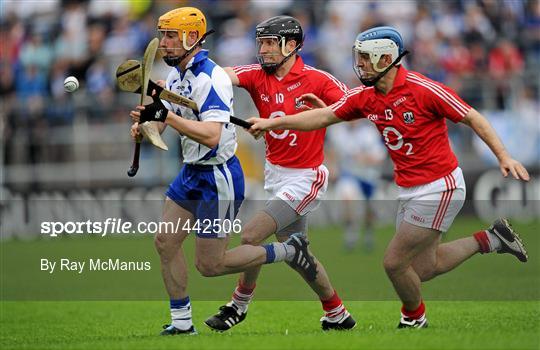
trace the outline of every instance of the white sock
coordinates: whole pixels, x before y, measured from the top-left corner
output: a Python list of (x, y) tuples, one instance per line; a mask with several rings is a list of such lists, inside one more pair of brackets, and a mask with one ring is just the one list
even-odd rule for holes
[(295, 248), (287, 244), (278, 242), (273, 242), (272, 245), (274, 249), (275, 257), (274, 262), (283, 261), (283, 260), (287, 261), (291, 261), (295, 254)]
[(180, 308), (170, 309), (172, 322), (171, 321), (171, 325), (180, 330), (186, 330), (193, 326), (192, 319), (192, 315), (191, 308), (190, 304), (187, 305)]
[(241, 313), (243, 313), (247, 312), (250, 303), (253, 297), (253, 290), (251, 294), (245, 294), (240, 292), (238, 287), (237, 286), (233, 294), (232, 299), (227, 305), (230, 306), (234, 305)]

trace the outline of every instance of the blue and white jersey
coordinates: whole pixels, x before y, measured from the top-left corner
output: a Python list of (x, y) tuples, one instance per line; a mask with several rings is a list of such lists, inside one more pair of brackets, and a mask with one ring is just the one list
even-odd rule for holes
[(183, 73), (177, 68), (172, 69), (166, 80), (166, 89), (188, 98), (196, 102), (200, 112), (195, 112), (188, 108), (162, 100), (165, 106), (176, 114), (190, 120), (223, 122), (221, 137), (218, 145), (213, 150), (183, 135), (180, 135), (184, 162), (190, 164), (203, 164), (212, 165), (224, 163), (234, 155), (237, 147), (236, 132), (234, 125), (230, 123), (230, 117), (233, 113), (233, 93), (232, 84), (226, 72), (208, 57), (208, 51), (201, 49), (188, 63)]
[(370, 123), (355, 121), (356, 122), (342, 123), (335, 125), (328, 129), (328, 136), (332, 146), (336, 152), (338, 166), (342, 175), (351, 175), (362, 179), (369, 182), (376, 181), (380, 178), (382, 170), (382, 163), (386, 157), (386, 151), (380, 135), (376, 128)]

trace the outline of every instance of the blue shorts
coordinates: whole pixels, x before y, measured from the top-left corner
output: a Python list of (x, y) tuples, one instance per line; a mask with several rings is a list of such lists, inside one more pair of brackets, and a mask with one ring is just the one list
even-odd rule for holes
[(194, 231), (198, 237), (207, 238), (217, 238), (226, 237), (225, 233), (216, 228), (224, 226), (223, 222), (228, 220), (233, 221), (236, 217), (244, 198), (244, 177), (241, 165), (237, 157), (233, 156), (225, 164), (210, 165), (186, 164), (164, 194), (176, 203), (193, 214), (195, 220), (202, 224), (212, 222), (213, 228), (202, 227)]
[(357, 176), (346, 172), (342, 174), (342, 178), (352, 180), (357, 186), (366, 199), (371, 199), (373, 196), (377, 187), (375, 182), (368, 181), (358, 176)]

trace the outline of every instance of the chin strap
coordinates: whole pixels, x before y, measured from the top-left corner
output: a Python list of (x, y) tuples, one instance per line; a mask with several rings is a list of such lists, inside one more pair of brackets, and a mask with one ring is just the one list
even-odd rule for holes
[(401, 54), (382, 72), (377, 76), (371, 79), (362, 79), (360, 75), (357, 73), (358, 77), (363, 84), (368, 87), (374, 86), (382, 77), (402, 59), (405, 55), (409, 54), (409, 51), (406, 50)]
[(284, 58), (280, 63), (276, 63), (266, 64), (265, 65), (264, 60), (261, 56), (257, 56), (257, 59), (263, 70), (268, 74), (274, 74), (279, 68), (280, 67), (294, 55), (296, 55), (301, 48), (301, 45), (297, 45), (295, 49), (286, 56)]
[(177, 57), (170, 57), (164, 56), (163, 59), (165, 63), (169, 66), (174, 67), (178, 66), (182, 60), (183, 60), (191, 54), (195, 49), (203, 44), (207, 36), (211, 35), (212, 34), (216, 31), (212, 29), (202, 35), (200, 39), (188, 50), (186, 52), (184, 55)]

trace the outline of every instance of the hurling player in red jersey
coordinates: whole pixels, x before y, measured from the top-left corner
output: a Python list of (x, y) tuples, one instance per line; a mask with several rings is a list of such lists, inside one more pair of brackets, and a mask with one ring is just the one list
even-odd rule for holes
[(528, 258), (523, 244), (506, 219), (498, 219), (489, 229), (479, 231), (469, 237), (441, 244), (442, 233), (446, 232), (464, 203), (465, 195), (465, 184), (456, 157), (450, 147), (445, 118), (468, 125), (487, 144), (499, 161), (500, 170), (505, 177), (510, 173), (516, 179), (529, 181), (529, 174), (522, 164), (511, 157), (487, 120), (455, 94), (451, 89), (420, 74), (406, 69), (400, 65), (400, 60), (406, 53), (401, 36), (393, 27), (376, 27), (358, 34), (353, 49), (354, 69), (364, 86), (350, 90), (340, 101), (327, 107), (315, 96), (311, 96), (311, 102), (321, 108), (303, 112), (296, 115), (270, 120), (251, 118), (253, 125), (250, 131), (255, 137), (266, 130), (292, 129), (297, 130), (312, 130), (326, 127), (335, 123), (361, 118), (367, 118), (376, 125), (384, 140), (394, 165), (395, 181), (399, 187), (399, 207), (396, 220), (396, 233), (386, 250), (384, 268), (403, 304), (399, 328), (418, 328), (427, 327), (425, 309), (420, 290), (421, 283), (453, 269), (476, 253), (510, 253), (525, 263)]
[[(294, 233), (307, 234), (307, 214), (315, 210), (328, 185), (328, 169), (322, 164), (324, 159), (323, 149), (325, 129), (311, 131), (299, 131), (285, 130), (278, 132), (270, 132), (265, 135), (266, 151), (265, 178), (265, 190), (270, 198), (263, 209), (243, 228), (242, 244), (260, 245), (268, 237), (275, 233), (279, 241), (285, 241)], [(300, 23), (293, 17), (277, 16), (260, 23), (256, 28), (257, 54), (258, 64), (239, 66), (225, 69), (234, 85), (242, 87), (250, 93), (261, 118), (273, 119), (305, 109), (303, 97), (307, 92), (315, 94), (328, 104), (332, 104), (340, 100), (347, 90), (346, 86), (328, 73), (306, 65), (297, 53), (301, 49), (304, 38)], [(353, 328), (356, 324), (332, 286), (323, 266), (311, 256), (306, 256), (316, 264), (315, 278), (310, 278), (297, 269), (320, 299), (325, 313), (321, 320), (323, 330), (341, 330)], [(204, 321), (210, 328), (220, 331), (227, 330), (245, 319), (249, 303), (252, 298), (260, 268), (255, 268), (242, 274), (230, 302), (220, 308), (220, 312)]]

